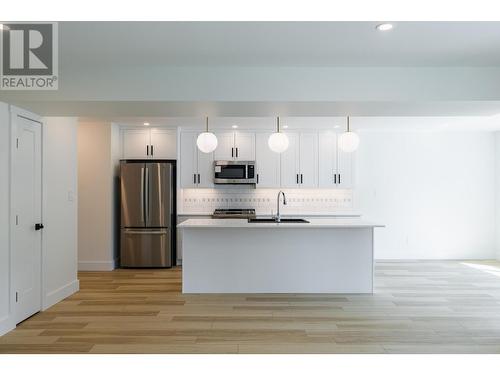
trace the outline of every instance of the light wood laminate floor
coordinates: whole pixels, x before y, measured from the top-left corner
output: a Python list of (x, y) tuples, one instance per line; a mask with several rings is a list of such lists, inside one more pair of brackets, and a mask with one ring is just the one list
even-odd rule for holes
[(111, 272), (83, 272), (79, 274), (80, 292), (23, 322), (14, 330), (0, 338), (0, 353), (500, 353), (500, 262), (416, 261), (412, 262), (376, 262), (376, 289), (374, 295), (298, 295), (270, 294), (234, 295), (182, 295), (181, 290), (181, 269), (163, 270), (118, 270)]

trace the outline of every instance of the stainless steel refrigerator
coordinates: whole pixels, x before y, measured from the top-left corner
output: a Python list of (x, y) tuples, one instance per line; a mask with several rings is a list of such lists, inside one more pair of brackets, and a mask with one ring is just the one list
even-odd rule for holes
[(120, 244), (120, 263), (122, 267), (170, 267), (174, 264), (175, 250), (175, 225), (176, 221), (175, 202), (175, 162), (165, 161), (155, 162), (128, 160), (122, 160), (120, 166), (121, 213)]

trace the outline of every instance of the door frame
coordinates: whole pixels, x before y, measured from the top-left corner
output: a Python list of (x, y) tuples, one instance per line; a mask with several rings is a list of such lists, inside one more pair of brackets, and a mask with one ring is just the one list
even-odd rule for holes
[[(21, 117), (39, 123), (41, 127), (40, 148), (40, 152), (41, 168), (40, 172), (41, 176), (40, 197), (41, 197), (40, 206), (41, 217), (43, 223), (43, 198), (44, 200), (43, 189), (44, 182), (43, 175), (43, 149), (44, 129), (42, 117), (33, 113), (14, 106), (10, 105), (10, 166), (9, 177), (10, 181), (9, 202), (10, 223), (9, 230), (9, 298), (10, 302), (9, 307), (9, 314), (13, 328), (17, 325), (15, 313), (16, 307), (14, 284), (13, 265), (14, 233), (15, 214), (13, 208), (14, 196), (13, 192), (15, 188), (14, 183), (14, 168), (17, 131), (17, 117)], [(40, 250), (41, 254), (40, 271), (40, 312), (44, 304), (44, 289), (45, 281), (44, 270), (45, 266), (44, 263), (43, 230), (40, 239)]]

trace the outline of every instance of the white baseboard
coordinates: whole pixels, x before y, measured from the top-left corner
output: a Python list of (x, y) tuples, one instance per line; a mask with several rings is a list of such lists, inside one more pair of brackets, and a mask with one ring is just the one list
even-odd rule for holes
[(79, 290), (79, 280), (75, 280), (57, 289), (46, 294), (43, 302), (42, 311), (47, 309), (71, 295), (75, 293)]
[(111, 271), (115, 269), (115, 261), (79, 261), (78, 264), (78, 271)]
[(8, 317), (1, 318), (0, 321), (0, 336), (1, 336), (14, 329), (16, 326), (10, 318), (10, 316), (6, 316)]

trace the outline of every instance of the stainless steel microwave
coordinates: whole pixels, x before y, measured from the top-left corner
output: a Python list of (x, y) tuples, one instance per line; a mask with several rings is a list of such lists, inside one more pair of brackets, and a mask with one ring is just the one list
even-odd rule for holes
[(256, 184), (255, 161), (214, 161), (214, 184)]

